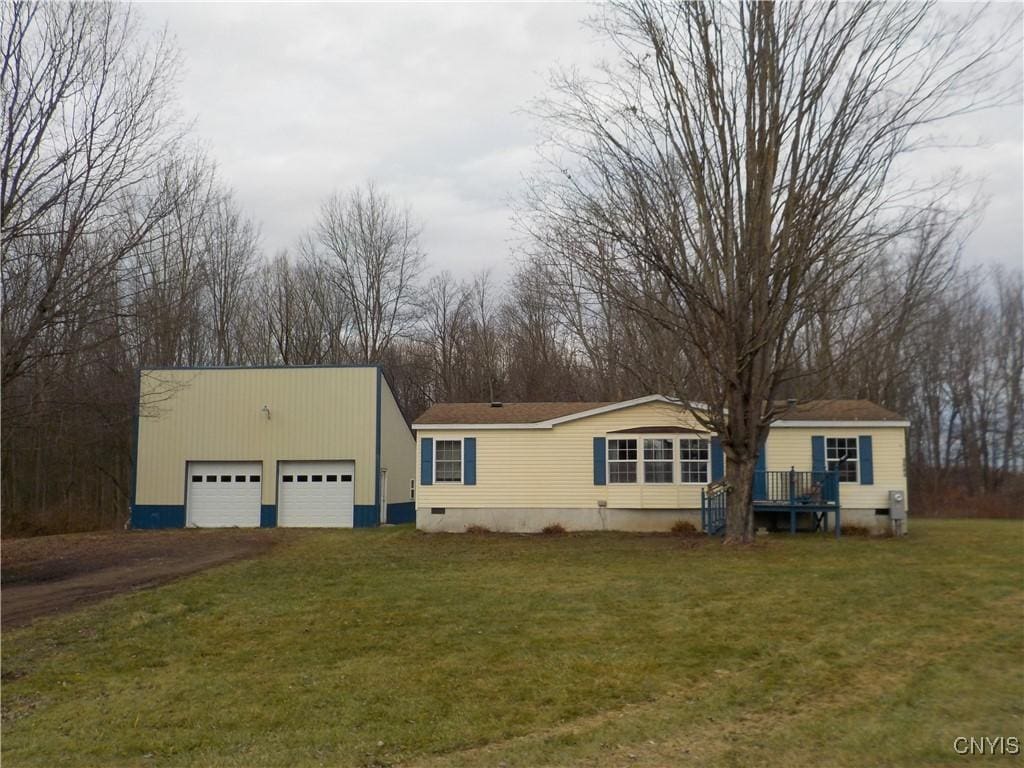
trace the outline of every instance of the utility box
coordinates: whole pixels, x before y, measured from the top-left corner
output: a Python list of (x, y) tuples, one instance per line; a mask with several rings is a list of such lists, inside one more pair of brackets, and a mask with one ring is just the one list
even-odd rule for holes
[(906, 495), (904, 491), (900, 490), (891, 490), (889, 493), (889, 512), (893, 535), (901, 535), (906, 533), (907, 512), (906, 507)]

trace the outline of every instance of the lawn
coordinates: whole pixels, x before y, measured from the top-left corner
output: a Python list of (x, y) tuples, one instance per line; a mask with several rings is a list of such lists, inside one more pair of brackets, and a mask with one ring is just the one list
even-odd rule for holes
[(1024, 736), (1024, 524), (1012, 521), (917, 521), (905, 540), (775, 536), (746, 550), (667, 536), (600, 534), (538, 537), (423, 535), (408, 529), (337, 531), (294, 537), (260, 558), (224, 566), (153, 590), (131, 594), (5, 633), (3, 647), (3, 766), (131, 766), (508, 765), (892, 766), (981, 764), (952, 751), (955, 736)]

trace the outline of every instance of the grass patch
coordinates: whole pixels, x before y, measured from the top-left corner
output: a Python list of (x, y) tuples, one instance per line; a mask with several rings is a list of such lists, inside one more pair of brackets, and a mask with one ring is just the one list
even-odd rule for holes
[(225, 566), (152, 591), (129, 595), (5, 634), (3, 648), (3, 761), (5, 766), (119, 766), (510, 765), (698, 765), (830, 766), (959, 764), (951, 744), (956, 735), (1022, 735), (1024, 675), (1020, 626), (1024, 575), (1024, 525), (1009, 521), (917, 521), (906, 539), (882, 539), (774, 536), (751, 547), (734, 549), (667, 536), (580, 534), (569, 536), (428, 536), (406, 528), (327, 532), (284, 543), (263, 558)]

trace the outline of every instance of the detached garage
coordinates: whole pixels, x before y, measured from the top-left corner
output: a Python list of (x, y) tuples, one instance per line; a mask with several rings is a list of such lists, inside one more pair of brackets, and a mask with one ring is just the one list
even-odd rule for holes
[(414, 438), (379, 366), (318, 366), (262, 368), (145, 369), (140, 372), (131, 520), (134, 528), (185, 527), (362, 527), (413, 521)]

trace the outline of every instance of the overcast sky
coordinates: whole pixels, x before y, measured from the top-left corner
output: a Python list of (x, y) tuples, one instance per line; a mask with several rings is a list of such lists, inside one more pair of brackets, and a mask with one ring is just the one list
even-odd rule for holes
[[(196, 134), (219, 165), (221, 177), (260, 225), (267, 252), (289, 248), (314, 221), (320, 201), (333, 191), (372, 181), (410, 207), (423, 225), (423, 243), (433, 270), (448, 269), (463, 277), (484, 266), (503, 267), (515, 238), (511, 206), (535, 160), (534, 121), (521, 110), (544, 91), (548, 72), (556, 65), (591, 65), (605, 54), (598, 38), (580, 23), (593, 9), (574, 4), (429, 4), (349, 5), (335, 4), (157, 3), (138, 7), (148, 26), (168, 25), (184, 55), (180, 92), (183, 111), (196, 119)], [(989, 201), (985, 217), (966, 246), (969, 260), (1020, 266), (1024, 250), (1024, 122), (1020, 105), (999, 109), (966, 125), (969, 140), (982, 140), (984, 147), (947, 150), (927, 163), (953, 165), (984, 179), (981, 191)]]

